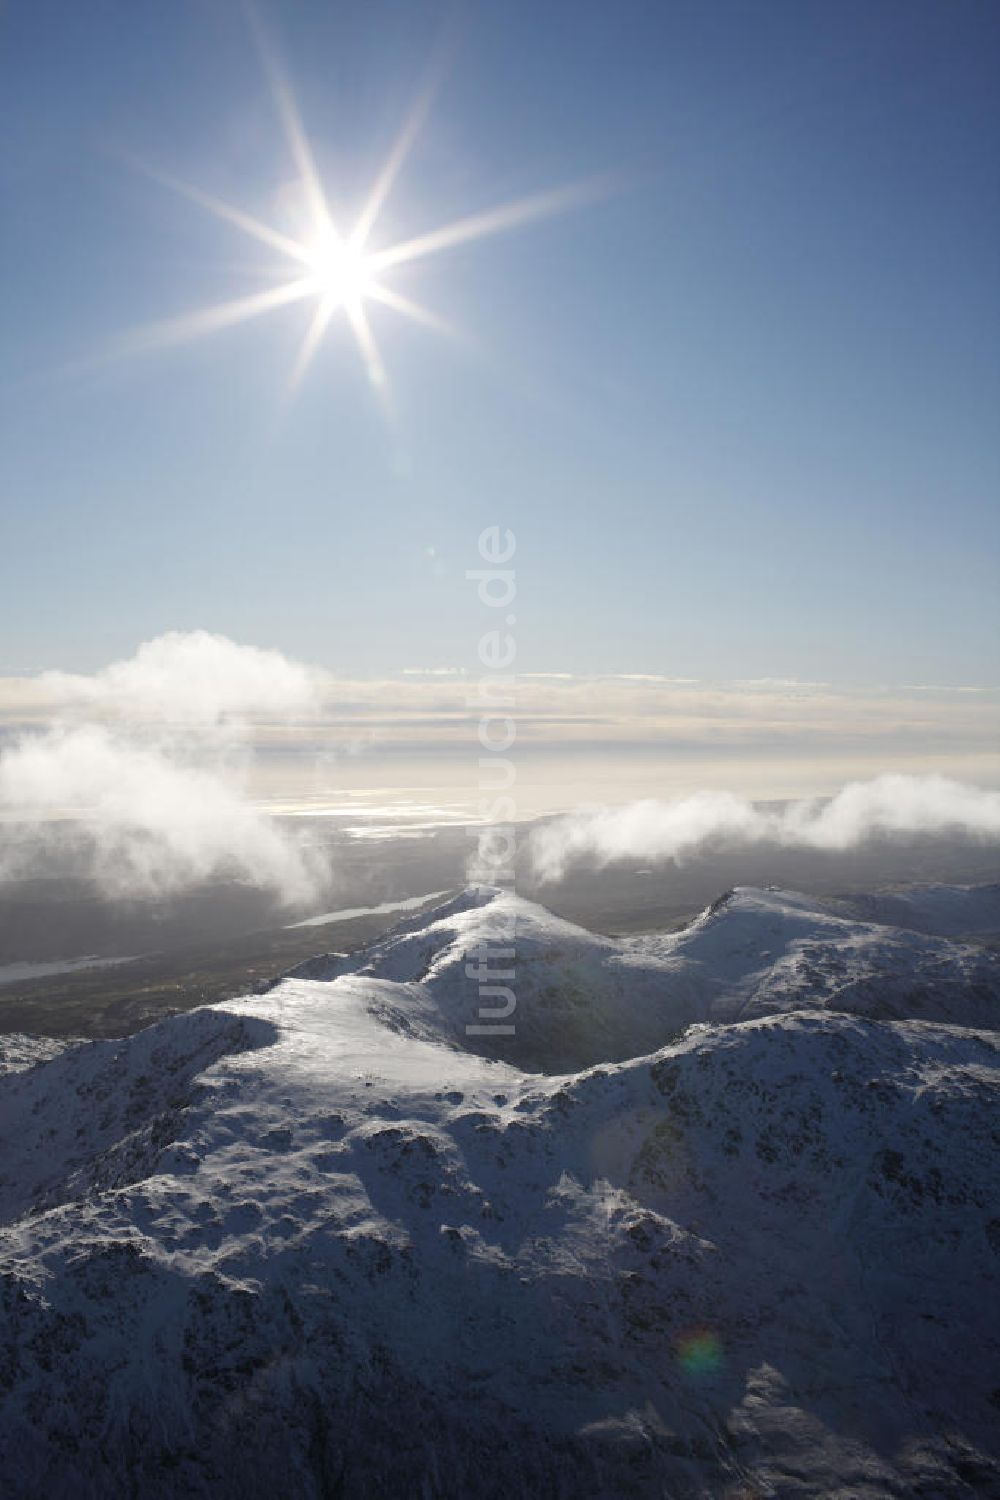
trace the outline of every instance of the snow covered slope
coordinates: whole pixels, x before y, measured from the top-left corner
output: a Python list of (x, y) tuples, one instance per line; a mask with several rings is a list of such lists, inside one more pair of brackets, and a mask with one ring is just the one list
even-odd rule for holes
[(30, 1067), (56, 1056), (68, 1046), (75, 1044), (71, 1041), (32, 1036), (21, 1033), (0, 1033), (0, 1075)]
[[(935, 906), (926, 902), (926, 931), (885, 924), (874, 912), (861, 921), (846, 901), (825, 901), (781, 891), (740, 888), (722, 898), (683, 932), (663, 939), (636, 939), (627, 946), (628, 962), (641, 964), (657, 956), (696, 994), (705, 1019), (730, 1021), (808, 1006), (841, 1010), (876, 1018), (917, 1018), (965, 1026), (997, 1026), (1000, 1015), (1000, 957), (976, 945), (958, 943), (933, 935)], [(963, 900), (978, 915), (982, 906), (978, 893), (949, 887), (947, 903), (953, 920)]]
[[(1000, 1190), (1000, 1052), (993, 970), (971, 949), (866, 922), (788, 893), (737, 891), (680, 934), (618, 942), (584, 933), (526, 903), (517, 903), (518, 1063), (467, 1051), (463, 1029), (476, 997), (465, 959), (514, 898), (471, 891), (348, 960), (318, 961), (265, 996), (179, 1016), (122, 1042), (93, 1042), (0, 1080), (0, 1420), (6, 1496), (465, 1496), (848, 1497), (1000, 1495)], [(542, 1057), (580, 1056), (604, 1044), (623, 1055), (584, 1070), (542, 1071)], [(903, 1020), (909, 996), (935, 1020)], [(693, 1013), (712, 1020), (677, 1033)]]

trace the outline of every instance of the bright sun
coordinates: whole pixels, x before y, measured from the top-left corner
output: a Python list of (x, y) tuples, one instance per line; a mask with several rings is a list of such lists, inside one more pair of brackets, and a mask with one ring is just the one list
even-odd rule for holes
[(301, 240), (173, 177), (143, 167), (152, 177), (284, 257), (287, 278), (256, 292), (139, 330), (124, 348), (172, 345), (229, 327), (279, 307), (312, 297), (316, 304), (290, 378), (293, 388), (302, 379), (333, 316), (342, 315), (350, 328), (373, 387), (386, 387), (386, 375), (369, 321), (367, 307), (376, 302), (439, 332), (453, 331), (438, 316), (382, 280), (385, 274), (416, 260), (605, 196), (611, 184), (604, 178), (532, 195), (464, 218), (385, 248), (371, 248), (371, 235), (397, 177), (429, 112), (433, 89), (425, 86), (376, 179), (352, 229), (345, 235), (334, 222), (307, 137), (290, 88), (258, 35), (278, 112), (295, 166), (311, 232)]
[(313, 243), (305, 247), (307, 264), (314, 273), (318, 293), (333, 304), (334, 309), (353, 303), (359, 303), (374, 290), (374, 266), (368, 257), (359, 248), (330, 231), (319, 235)]

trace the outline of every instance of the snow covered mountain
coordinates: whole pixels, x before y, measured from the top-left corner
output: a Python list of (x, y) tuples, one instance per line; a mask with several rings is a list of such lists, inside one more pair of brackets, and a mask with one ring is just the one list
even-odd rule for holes
[[(981, 890), (895, 898), (920, 916), (890, 927), (900, 907), (749, 890), (730, 892), (682, 933), (618, 941), (589, 934), (514, 896), (476, 888), (407, 923), (357, 955), (314, 959), (266, 995), (179, 1016), (123, 1041), (87, 1043), (0, 1079), (0, 1416), (6, 1494), (14, 1496), (463, 1496), (852, 1497), (1000, 1495), (1000, 1032), (1000, 960), (947, 934), (989, 930), (989, 899)], [(465, 1036), (479, 1004), (469, 959), (514, 918), (517, 928), (515, 1036)]]
[[(1000, 885), (984, 888), (933, 887), (890, 897), (824, 901), (787, 892), (741, 888), (724, 895), (680, 933), (615, 940), (596, 935), (558, 919), (541, 907), (487, 888), (468, 890), (434, 912), (400, 925), (388, 937), (357, 954), (314, 958), (293, 972), (297, 977), (330, 980), (351, 976), (418, 987), (431, 1034), (533, 1070), (568, 1071), (653, 1051), (695, 1022), (731, 1022), (805, 1007), (847, 1011), (880, 1019), (925, 1019), (965, 1026), (994, 1026), (1000, 995), (1000, 955), (935, 934), (938, 924), (950, 935), (964, 910), (975, 931), (1000, 931)], [(518, 1012), (514, 1038), (469, 1038), (464, 1028), (477, 1019), (477, 985), (465, 972), (469, 957), (504, 930), (516, 912)], [(878, 916), (879, 904), (921, 912), (921, 930), (889, 925)], [(412, 989), (404, 1010), (415, 1021), (417, 1006)]]

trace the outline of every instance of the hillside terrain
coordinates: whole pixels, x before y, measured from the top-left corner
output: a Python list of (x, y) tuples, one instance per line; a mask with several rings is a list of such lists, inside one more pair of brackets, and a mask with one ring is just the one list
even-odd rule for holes
[[(1000, 888), (928, 887), (887, 896), (818, 899), (764, 888), (730, 891), (678, 933), (602, 938), (513, 895), (473, 887), (352, 953), (313, 957), (268, 992), (170, 1018), (127, 1038), (70, 1045), (6, 1037), (0, 1092), (0, 1421), (8, 1496), (346, 1496), (843, 1497), (1000, 1497), (1000, 958), (971, 938), (1000, 928)], [(468, 965), (516, 923), (515, 1034), (468, 1036), (481, 1002)]]

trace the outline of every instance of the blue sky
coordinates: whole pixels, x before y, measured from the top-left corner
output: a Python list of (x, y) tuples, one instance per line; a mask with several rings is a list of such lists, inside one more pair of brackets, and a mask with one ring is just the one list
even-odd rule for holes
[[(472, 661), (481, 618), (466, 578), (481, 526), (499, 521), (517, 534), (519, 666), (528, 671), (643, 672), (717, 679), (787, 676), (862, 685), (995, 683), (999, 464), (997, 90), (1000, 13), (988, 3), (843, 3), (470, 4), (456, 14), (454, 61), (386, 211), (385, 234), (400, 238), (527, 193), (612, 170), (630, 185), (601, 202), (401, 268), (393, 283), (462, 327), (472, 350), (376, 309), (371, 317), (390, 376), (394, 417), (387, 423), (345, 327), (335, 322), (293, 402), (287, 382), (310, 310), (299, 305), (193, 344), (103, 364), (98, 357), (126, 330), (256, 290), (267, 255), (252, 242), (128, 166), (125, 151), (267, 219), (293, 173), (242, 7), (217, 0), (159, 6), (35, 2), (0, 18), (0, 281), (4, 293), (0, 670), (90, 670), (164, 630), (202, 627), (357, 675)], [(282, 55), (333, 203), (353, 209), (392, 140), (450, 12), (418, 4), (338, 6), (295, 0), (262, 12)]]

